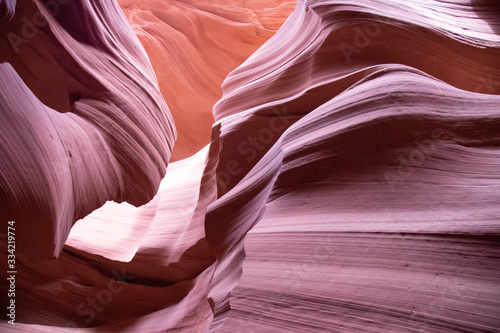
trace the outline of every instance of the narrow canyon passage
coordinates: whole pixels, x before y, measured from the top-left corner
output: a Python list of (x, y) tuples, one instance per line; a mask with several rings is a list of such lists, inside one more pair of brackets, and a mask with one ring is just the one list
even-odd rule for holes
[(500, 328), (500, 10), (495, 1), (285, 0), (130, 0), (28, 1), (0, 0), (0, 140), (1, 306), (7, 310), (0, 323), (1, 332), (498, 332)]

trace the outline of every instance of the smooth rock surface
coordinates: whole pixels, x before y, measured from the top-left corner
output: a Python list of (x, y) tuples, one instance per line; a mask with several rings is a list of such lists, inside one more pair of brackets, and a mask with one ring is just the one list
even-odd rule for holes
[(224, 95), (214, 108), (222, 146), (217, 172), (220, 198), (207, 210), (207, 237), (224, 272), (242, 270), (242, 275), (222, 274), (210, 294), (215, 302), (214, 332), (496, 332), (500, 327), (499, 249), (500, 183), (500, 112), (500, 47), (498, 7), (491, 2), (453, 4), (439, 1), (397, 3), (390, 1), (303, 1), (278, 33), (223, 82)]
[[(20, 229), (34, 245), (20, 245), (17, 256), (17, 326), (0, 323), (0, 330), (47, 332), (366, 332), (497, 332), (500, 327), (500, 11), (494, 1), (476, 1), (302, 0), (277, 33), (223, 80), (223, 96), (213, 107), (214, 121), (209, 140), (204, 131), (211, 121), (207, 109), (217, 98), (216, 84), (279, 26), (275, 17), (284, 17), (289, 4), (254, 2), (169, 1), (170, 6), (157, 11), (158, 1), (119, 1), (151, 60), (155, 73), (117, 6), (93, 0), (82, 7), (104, 14), (73, 28), (67, 23), (49, 25), (54, 34), (32, 42), (40, 43), (35, 59), (67, 53), (89, 73), (65, 62), (48, 61), (48, 68), (30, 64), (12, 52), (0, 68), (2, 74), (0, 152), (7, 157), (0, 165), (0, 195), (3, 219), (15, 219), (18, 226), (31, 213), (32, 234)], [(8, 2), (1, 2), (4, 34), (23, 27), (17, 9), (13, 19)], [(160, 91), (172, 108), (181, 143), (175, 149), (176, 161), (167, 165), (176, 131)], [(66, 242), (62, 251), (45, 252), (59, 258), (41, 262), (35, 251)], [(135, 119), (109, 127), (108, 114)], [(94, 114), (94, 122), (80, 123), (79, 112)], [(59, 72), (61, 78), (52, 89), (43, 83)], [(119, 163), (128, 157), (134, 164), (135, 175)], [(221, 42), (234, 37), (235, 54)], [(46, 49), (42, 46), (54, 41), (68, 47)], [(5, 267), (7, 249), (3, 241), (1, 261)], [(118, 29), (128, 38), (111, 38)], [(118, 141), (119, 151), (105, 145)], [(30, 11), (43, 9), (38, 1)], [(248, 46), (240, 40), (253, 36)], [(116, 94), (124, 99), (118, 109)], [(94, 87), (107, 87), (106, 94)], [(57, 133), (61, 140), (48, 140)], [(169, 71), (164, 77), (159, 67)], [(119, 141), (105, 140), (114, 135)]]
[(0, 92), (0, 151), (2, 155), (0, 174), (0, 221), (17, 221), (17, 250), (26, 254), (33, 260), (48, 259), (58, 256), (74, 222), (103, 205), (107, 200), (126, 201), (136, 206), (147, 203), (155, 194), (164, 175), (176, 136), (174, 124), (166, 104), (159, 91), (155, 76), (147, 57), (116, 3), (90, 1), (70, 2), (61, 1), (45, 6), (41, 1), (18, 3), (14, 17), (1, 27), (0, 54), (1, 87)]
[(172, 113), (179, 136), (172, 155), (173, 161), (191, 156), (209, 143), (211, 129), (213, 122), (212, 107), (222, 96), (221, 85), (228, 74), (242, 63), (276, 32), (295, 7), (296, 0), (238, 0), (234, 1), (216, 0), (120, 0), (119, 2), (133, 29), (147, 52), (156, 74), (163, 95)]

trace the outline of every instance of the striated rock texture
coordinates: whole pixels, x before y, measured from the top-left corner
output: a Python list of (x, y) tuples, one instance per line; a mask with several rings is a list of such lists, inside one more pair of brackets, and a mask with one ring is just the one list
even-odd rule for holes
[[(1, 221), (12, 220), (17, 222), (17, 244), (19, 249), (33, 260), (48, 259), (58, 256), (74, 222), (111, 200), (139, 205), (146, 203), (155, 195), (166, 168), (176, 136), (173, 121), (166, 104), (159, 91), (155, 76), (146, 55), (126, 21), (119, 7), (112, 2), (86, 1), (72, 2), (56, 0), (45, 3), (41, 1), (29, 1), (18, 3), (13, 18), (2, 21), (0, 45), (0, 70), (2, 79), (0, 93), (0, 151), (2, 158), (0, 173), (0, 217)], [(7, 1), (7, 14), (1, 17), (11, 16), (14, 2)]]
[(159, 82), (161, 91), (172, 113), (179, 136), (172, 155), (172, 160), (178, 160), (192, 155), (209, 143), (211, 127), (214, 121), (212, 114), (212, 107), (222, 96), (221, 85), (225, 77), (245, 60), (276, 32), (295, 7), (296, 0), (228, 0), (120, 0), (119, 3), (149, 56)]
[(500, 330), (500, 219), (500, 11), (494, 2), (392, 1), (302, 1), (281, 30), (223, 82), (224, 95), (214, 108), (222, 148), (217, 169), (220, 198), (208, 208), (206, 225), (208, 242), (216, 251), (218, 266), (242, 268), (241, 281), (234, 275), (219, 275), (218, 283), (210, 294), (215, 300), (214, 331), (233, 332), (488, 332)]
[[(16, 231), (34, 244), (19, 243), (17, 255), (17, 326), (0, 322), (1, 331), (212, 332), (494, 332), (500, 330), (500, 11), (495, 1), (396, 1), (382, 0), (346, 1), (301, 1), (278, 32), (223, 81), (223, 95), (213, 108), (214, 120), (210, 141), (206, 147), (199, 129), (185, 138), (176, 161), (168, 165), (164, 178), (161, 169), (169, 158), (174, 136), (173, 124), (147, 61), (117, 6), (95, 0), (71, 5), (60, 19), (53, 19), (42, 3), (33, 2), (31, 11), (40, 11), (52, 21), (37, 33), (47, 34), (31, 57), (39, 62), (26, 61), (9, 43), (2, 69), (0, 152), (2, 156), (0, 178), (1, 220), (12, 219), (33, 229)], [(194, 48), (179, 47), (188, 54), (212, 45), (209, 29), (199, 29), (198, 18), (222, 8), (224, 19), (233, 18), (235, 28), (213, 29), (239, 40), (239, 27), (255, 26), (254, 10), (244, 22), (242, 12), (224, 3), (178, 2), (157, 13), (158, 21), (147, 20), (155, 3), (124, 1), (120, 3), (142, 41), (158, 69), (169, 65), (158, 60), (164, 46), (148, 46), (157, 33), (166, 38), (158, 29), (167, 25), (189, 37)], [(3, 35), (23, 29), (24, 16), (8, 2), (0, 1)], [(205, 101), (196, 114), (206, 113), (205, 87), (190, 93), (173, 87), (174, 96), (162, 91), (168, 102), (194, 105), (193, 95)], [(174, 112), (175, 124), (197, 118), (191, 130), (210, 121), (178, 108)], [(34, 251), (67, 241), (58, 258), (41, 262), (60, 251)], [(89, 11), (79, 27), (68, 19), (83, 8)], [(213, 68), (226, 63), (221, 49), (213, 50)], [(176, 7), (192, 19), (192, 26), (177, 21)], [(6, 267), (7, 246), (2, 242), (2, 267)], [(146, 26), (142, 38), (138, 22), (157, 22)], [(204, 64), (198, 73), (207, 73), (212, 66)], [(242, 53), (236, 53), (231, 63), (237, 65)], [(65, 240), (74, 219), (88, 215), (76, 223)], [(187, 87), (195, 73), (181, 80)], [(182, 58), (167, 45), (172, 57)], [(6, 282), (5, 269), (0, 276)]]
[[(173, 119), (160, 92), (156, 77), (164, 74), (160, 54), (152, 60), (159, 65), (155, 72), (117, 3), (105, 1), (54, 1), (0, 1), (1, 36), (0, 43), (0, 115), (1, 119), (0, 218), (5, 229), (1, 234), (2, 267), (7, 267), (7, 221), (15, 221), (16, 243), (17, 329), (24, 331), (51, 331), (53, 326), (72, 331), (74, 327), (108, 330), (162, 331), (179, 328), (207, 330), (211, 321), (211, 309), (207, 297), (216, 259), (205, 241), (204, 218), (207, 205), (216, 199), (215, 173), (216, 157), (205, 163), (209, 149), (198, 144), (199, 153), (170, 167), (168, 177), (164, 177), (176, 136)], [(217, 21), (227, 31), (219, 37), (206, 23), (211, 40), (200, 36), (198, 45), (187, 43), (176, 45), (175, 38), (186, 41), (177, 34), (167, 47), (184, 70), (192, 66), (183, 74), (175, 67), (174, 87), (199, 65), (188, 54), (201, 53), (201, 58), (210, 57), (215, 68), (201, 67), (198, 79), (211, 69), (210, 78), (193, 94), (209, 113), (217, 98), (212, 96), (226, 75), (270, 37), (293, 9), (294, 4), (290, 1), (261, 4), (248, 2), (228, 5), (204, 4), (192, 15), (211, 16), (208, 21)], [(200, 130), (196, 126), (206, 126), (208, 135), (214, 118), (186, 111), (185, 118), (196, 125), (184, 132), (184, 140), (192, 140), (186, 135), (192, 132), (194, 139)], [(179, 100), (174, 103), (192, 105), (182, 89), (169, 92)], [(2, 270), (1, 295), (7, 295), (7, 270)], [(217, 52), (209, 52), (216, 40), (220, 44), (228, 38), (233, 39)], [(157, 9), (167, 11), (176, 8), (156, 1)], [(173, 24), (180, 17), (169, 15), (160, 22)], [(193, 147), (183, 148), (181, 141), (182, 156), (193, 155)], [(2, 296), (1, 306), (4, 310), (10, 300)], [(12, 326), (4, 322), (0, 331), (12, 330)], [(209, 147), (217, 155), (219, 147), (215, 144)], [(129, 14), (133, 4), (129, 2), (124, 10)], [(74, 222), (89, 215), (71, 230)], [(194, 78), (184, 86), (194, 86)], [(177, 4), (178, 12), (187, 5)], [(181, 113), (175, 120), (182, 123)], [(228, 18), (216, 16), (219, 11)]]

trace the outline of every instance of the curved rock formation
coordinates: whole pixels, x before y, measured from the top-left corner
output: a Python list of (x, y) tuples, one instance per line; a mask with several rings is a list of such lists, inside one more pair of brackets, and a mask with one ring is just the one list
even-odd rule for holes
[(104, 5), (98, 1), (67, 2), (54, 0), (45, 4), (40, 1), (18, 4), (14, 17), (1, 27), (0, 54), (1, 71), (0, 114), (2, 127), (0, 149), (2, 156), (2, 167), (0, 171), (0, 219), (17, 221), (17, 244), (19, 249), (33, 260), (57, 257), (62, 248), (73, 223), (103, 205), (107, 200), (142, 205), (153, 197), (165, 172), (175, 138), (175, 129), (168, 108), (159, 91), (153, 71), (144, 52), (117, 5), (112, 3)]
[[(178, 100), (162, 89), (168, 103), (171, 97), (177, 126), (198, 131), (180, 146), (177, 158), (194, 155), (169, 164), (161, 184), (156, 175), (162, 161), (138, 159), (143, 153), (153, 160), (155, 150), (168, 158), (174, 129), (152, 71), (129, 29), (119, 30), (134, 42), (125, 48), (115, 34), (105, 35), (101, 29), (118, 33), (113, 23), (124, 19), (116, 6), (106, 7), (99, 0), (84, 2), (83, 8), (101, 13), (100, 20), (83, 15), (81, 25), (64, 22), (74, 8), (48, 26), (56, 32), (39, 41), (38, 58), (70, 51), (72, 63), (51, 61), (47, 69), (22, 62), (15, 56), (1, 67), (6, 89), (0, 90), (2, 126), (0, 152), (8, 158), (0, 170), (0, 198), (7, 203), (18, 226), (25, 214), (36, 214), (37, 208), (27, 209), (33, 198), (11, 205), (23, 194), (46, 198), (45, 203), (62, 202), (56, 216), (70, 214), (75, 197), (82, 212), (57, 259), (33, 263), (35, 246), (17, 254), (17, 331), (197, 332), (493, 332), (499, 330), (500, 203), (500, 16), (497, 4), (489, 1), (370, 1), (302, 0), (278, 32), (224, 80), (222, 98), (216, 103), (210, 142), (204, 147), (202, 129), (210, 119), (201, 117), (216, 94), (208, 88), (196, 113), (188, 113), (184, 106), (198, 103), (179, 85), (171, 88)], [(179, 42), (196, 64), (203, 63), (193, 50), (212, 56), (216, 74), (207, 75), (211, 88), (225, 71), (242, 59), (240, 51), (226, 58), (224, 46), (212, 51), (208, 46), (218, 38), (198, 26), (210, 22), (229, 37), (256, 26), (260, 2), (252, 2), (249, 11), (243, 5), (187, 1), (172, 2), (170, 9), (151, 11), (157, 2), (120, 2), (151, 58), (160, 82), (169, 82), (157, 72), (165, 65), (153, 40)], [(40, 231), (50, 225), (52, 234), (40, 233), (47, 245), (63, 243), (73, 220), (62, 223), (67, 233), (52, 232), (58, 224), (40, 213)], [(107, 113), (141, 118), (130, 123), (140, 128), (141, 136), (128, 127), (109, 127)], [(63, 48), (44, 53), (42, 44), (57, 41), (60, 35), (90, 53)], [(5, 9), (3, 33), (21, 30), (23, 19)], [(29, 162), (26, 146), (58, 132), (62, 143), (33, 145), (36, 159)], [(57, 89), (35, 84), (50, 77), (42, 73), (64, 73)], [(173, 79), (198, 92), (206, 89), (193, 83), (191, 72), (183, 79)], [(79, 131), (79, 117), (86, 110), (96, 121)], [(133, 188), (137, 197), (101, 189), (109, 186)], [(127, 173), (121, 159), (137, 162), (138, 174)], [(125, 135), (117, 152), (105, 136)], [(66, 153), (75, 145), (87, 147), (88, 155)], [(181, 7), (193, 24), (181, 24), (177, 10)], [(116, 167), (110, 162), (84, 164), (84, 158), (98, 162), (105, 157), (117, 159)], [(53, 184), (51, 195), (40, 194), (44, 183)], [(7, 264), (7, 248), (3, 241), (1, 262)], [(230, 19), (243, 30), (224, 28)], [(198, 73), (209, 73), (212, 69), (202, 64)], [(188, 47), (181, 35), (189, 38), (194, 47)], [(94, 210), (109, 198), (126, 203), (109, 202)], [(40, 2), (34, 8), (48, 15)], [(83, 63), (92, 75), (74, 65)], [(26, 130), (24, 137), (15, 136), (16, 131)], [(157, 29), (168, 26), (169, 32), (164, 34)], [(13, 329), (5, 321), (0, 329)], [(124, 97), (116, 110), (117, 96)], [(23, 96), (17, 104), (11, 96)], [(185, 124), (196, 116), (197, 124)], [(12, 2), (0, 2), (4, 9)]]
[(263, 1), (258, 0), (244, 1), (182, 0), (178, 1), (140, 0), (120, 0), (119, 2), (131, 25), (148, 54), (159, 82), (161, 91), (173, 115), (179, 136), (172, 157), (173, 161), (191, 156), (209, 143), (211, 127), (213, 123), (212, 108), (222, 95), (221, 85), (225, 77), (245, 60), (275, 33), (295, 7), (296, 0), (285, 0)]
[(238, 275), (222, 275), (210, 295), (215, 299), (215, 319), (213, 328), (223, 332), (307, 332), (494, 331), (500, 327), (498, 275), (499, 271), (500, 161), (499, 138), (500, 108), (500, 44), (498, 7), (491, 2), (453, 4), (438, 1), (397, 4), (391, 1), (303, 1), (278, 33), (224, 81), (224, 96), (213, 109), (220, 130), (221, 151), (218, 167), (219, 199), (208, 208), (206, 225), (208, 242), (216, 251), (218, 265), (244, 271), (238, 284)]
[[(194, 162), (184, 161), (170, 168), (169, 177), (163, 178), (176, 135), (172, 119), (155, 79), (162, 69), (154, 73), (144, 51), (128, 26), (117, 4), (98, 1), (71, 2), (59, 0), (16, 5), (15, 1), (0, 1), (2, 26), (1, 55), (1, 110), (2, 126), (0, 150), (3, 162), (0, 171), (0, 220), (16, 222), (17, 296), (18, 305), (17, 326), (22, 330), (44, 330), (43, 325), (65, 327), (96, 327), (113, 330), (132, 329), (150, 331), (178, 327), (209, 327), (211, 310), (206, 298), (213, 268), (214, 257), (205, 240), (203, 227), (205, 207), (216, 198), (215, 173), (202, 179), (194, 177), (214, 162), (204, 163), (207, 149), (198, 153)], [(223, 22), (221, 26), (236, 26), (236, 33), (213, 37), (209, 42), (230, 36), (234, 41), (224, 46), (217, 55), (198, 45), (202, 55), (208, 55), (220, 63), (213, 71), (220, 77), (208, 83), (209, 90), (214, 91), (225, 75), (268, 38), (284, 20), (293, 7), (291, 2), (262, 5), (238, 4), (219, 9), (225, 15), (229, 12), (238, 13), (235, 17), (209, 19)], [(2, 267), (7, 267), (7, 234), (2, 233)], [(107, 202), (105, 205), (77, 224), (66, 241), (74, 222)], [(148, 306), (144, 306), (142, 296), (151, 294)], [(211, 127), (211, 116), (199, 123)], [(2, 282), (3, 295), (9, 286)], [(205, 105), (207, 96), (199, 96)], [(141, 317), (145, 318), (141, 325), (136, 322)], [(128, 288), (134, 282), (141, 286)], [(125, 300), (130, 308), (123, 310)], [(11, 329), (6, 323), (1, 330)], [(130, 320), (124, 321), (121, 316), (128, 316)]]

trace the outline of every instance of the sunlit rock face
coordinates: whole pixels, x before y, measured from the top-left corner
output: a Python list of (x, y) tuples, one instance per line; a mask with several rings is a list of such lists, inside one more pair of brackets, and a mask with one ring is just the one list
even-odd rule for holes
[[(14, 7), (15, 2), (0, 0), (2, 35), (0, 108), (0, 197), (2, 226), (14, 219), (19, 240), (16, 257), (16, 331), (76, 332), (495, 332), (500, 326), (500, 240), (498, 236), (500, 225), (500, 12), (495, 2), (389, 1), (301, 1), (276, 34), (271, 37), (294, 5), (287, 2), (187, 2), (120, 1), (120, 6), (107, 1), (59, 2), (57, 14), (52, 1)], [(10, 31), (23, 37), (26, 18), (35, 17), (41, 30), (33, 38), (9, 39)], [(3, 240), (1, 262), (7, 265), (7, 248)], [(6, 270), (2, 270), (2, 295), (6, 295)], [(13, 326), (3, 321), (0, 330), (13, 331)], [(269, 40), (245, 61), (246, 57), (270, 36)], [(224, 79), (221, 99), (216, 85)], [(179, 137), (174, 149), (175, 125)], [(168, 163), (173, 148), (175, 162)], [(151, 67), (139, 39), (151, 60)]]
[[(213, 311), (207, 298), (214, 270), (215, 257), (206, 240), (204, 224), (206, 207), (217, 199), (215, 170), (219, 148), (218, 143), (208, 146), (212, 122), (211, 108), (221, 94), (220, 86), (225, 76), (240, 64), (275, 32), (295, 7), (292, 1), (265, 3), (202, 4), (191, 14), (205, 21), (200, 38), (183, 30), (182, 13), (190, 4), (157, 2), (140, 5), (141, 11), (134, 10), (134, 3), (121, 3), (122, 7), (111, 1), (76, 1), (56, 0), (26, 2), (0, 1), (1, 38), (0, 70), (1, 74), (0, 111), (1, 122), (0, 218), (7, 231), (7, 221), (16, 221), (17, 327), (22, 331), (50, 331), (54, 328), (88, 328), (121, 331), (209, 330)], [(169, 167), (169, 177), (164, 177), (177, 135), (174, 122), (159, 85), (168, 86), (165, 73), (172, 77), (169, 104), (184, 106), (174, 119), (185, 128), (176, 150), (181, 157), (194, 155)], [(149, 46), (146, 26), (150, 26), (163, 47), (158, 51)], [(149, 11), (166, 13), (159, 22), (142, 19), (139, 14)], [(7, 232), (2, 232), (2, 267), (7, 267)], [(131, 24), (148, 50), (148, 55), (129, 25), (123, 11), (130, 17)], [(173, 55), (168, 68), (162, 56), (167, 50)], [(174, 26), (165, 36), (155, 32), (170, 25)], [(2, 322), (2, 331), (11, 329), (10, 324)], [(8, 283), (2, 283), (2, 295), (6, 294)], [(2, 281), (6, 281), (7, 270), (2, 270)], [(2, 309), (10, 301), (2, 297)], [(73, 228), (73, 223), (88, 215)]]
[(221, 85), (225, 77), (245, 60), (276, 32), (295, 7), (296, 0), (273, 0), (269, 1), (253, 0), (248, 1), (238, 0), (231, 1), (217, 0), (120, 0), (119, 2), (126, 16), (149, 56), (159, 82), (161, 91), (173, 115), (179, 136), (174, 149), (172, 160), (177, 160), (193, 155), (209, 143), (211, 129), (213, 122), (212, 108), (222, 95)]

